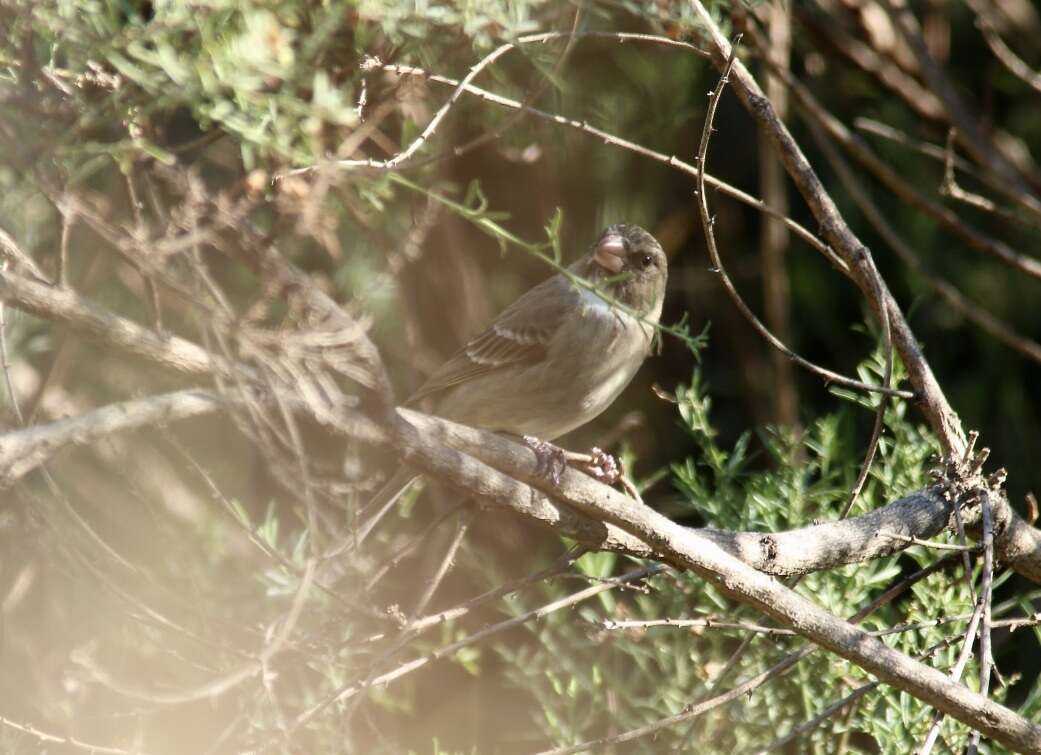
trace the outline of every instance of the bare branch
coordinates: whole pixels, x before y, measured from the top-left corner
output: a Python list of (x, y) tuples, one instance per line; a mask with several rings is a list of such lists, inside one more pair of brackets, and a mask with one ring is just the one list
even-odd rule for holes
[[(982, 613), (983, 603), (979, 599), (963, 637), (962, 646), (957, 660), (950, 673), (950, 677), (955, 681), (959, 680), (971, 655), (972, 647)], [(929, 729), (921, 747), (917, 750), (917, 755), (929, 755), (938, 737), (944, 716), (943, 711), (936, 711)]]
[[(698, 186), (697, 201), (708, 252), (713, 265), (713, 271), (718, 275), (730, 299), (753, 328), (772, 346), (800, 366), (832, 383), (865, 391), (876, 391), (883, 394), (900, 393), (886, 386), (873, 386), (851, 379), (810, 362), (794, 352), (783, 343), (764, 325), (743, 300), (727, 273), (720, 256), (712, 228), (714, 221), (708, 208), (705, 186), (705, 174), (708, 140), (721, 89), (717, 88), (713, 93), (705, 120), (697, 163), (703, 168), (697, 175)], [(870, 460), (877, 440), (876, 436), (869, 454)], [(726, 82), (726, 72), (720, 85)]]
[(1017, 55), (1013, 52), (999, 35), (987, 4), (978, 0), (967, 0), (967, 4), (976, 15), (976, 22), (986, 42), (997, 59), (1012, 73), (1018, 77), (1037, 92), (1041, 94), (1041, 74), (1031, 68)]
[[(601, 522), (580, 517), (517, 480), (539, 477), (530, 465), (528, 448), (503, 437), (401, 408), (396, 415), (417, 435), (395, 441), (382, 429), (354, 415), (345, 421), (342, 430), (385, 443), (400, 443), (402, 452), (422, 455), (425, 466), (456, 485), (469, 489), (574, 537), (590, 546), (646, 557), (656, 552), (648, 544)], [(916, 541), (933, 537), (951, 525), (953, 506), (941, 487), (919, 491), (859, 517), (776, 533), (742, 532), (704, 528), (696, 532), (756, 570), (779, 576), (801, 574), (891, 555)], [(216, 393), (202, 390), (187, 390), (105, 407), (77, 417), (0, 436), (0, 468), (15, 469), (23, 473), (69, 443), (91, 441), (119, 431), (196, 416), (220, 409), (224, 402)], [(566, 498), (570, 495), (594, 498), (608, 494), (622, 501), (630, 500), (586, 475), (575, 471), (568, 484), (552, 494)], [(1018, 544), (1003, 557), (1012, 567), (1029, 577), (1041, 570), (1037, 562), (1041, 552), (1020, 552)], [(1018, 519), (1026, 531), (1033, 529)]]
[[(650, 149), (640, 144), (617, 136), (582, 121), (529, 107), (524, 111), (536, 117), (583, 132), (606, 143), (626, 150), (671, 167), (692, 176), (698, 176), (698, 168), (672, 155), (667, 155)], [(842, 271), (846, 272), (846, 263), (834, 255), (830, 248), (811, 232), (765, 202), (707, 173), (705, 181), (715, 189), (783, 223), (785, 227), (826, 257), (833, 266)], [(381, 69), (400, 75), (419, 76), (426, 80), (451, 86), (457, 86), (459, 81), (412, 66), (384, 64)], [(464, 91), (490, 103), (513, 109), (522, 108), (521, 102), (488, 91), (469, 84)]]
[(1021, 195), (1023, 204), (1030, 207), (1036, 215), (1041, 209), (1041, 205), (1010, 160), (985, 136), (982, 128), (961, 98), (941, 67), (932, 57), (921, 35), (919, 25), (910, 8), (902, 4), (898, 6), (891, 0), (880, 0), (880, 4), (888, 13), (894, 24), (909, 45), (930, 88), (943, 102), (949, 121), (958, 131), (960, 139), (975, 161), (985, 169), (1016, 188)]
[(25, 274), (32, 276), (38, 283), (50, 283), (47, 278), (28, 254), (20, 248), (12, 235), (0, 227), (0, 255), (8, 261), (16, 268), (22, 268)]
[(746, 622), (733, 622), (709, 617), (697, 619), (674, 619), (670, 618), (655, 620), (616, 620), (606, 619), (600, 624), (605, 631), (619, 631), (644, 630), (654, 628), (698, 629), (720, 629), (733, 630), (778, 636), (797, 636), (797, 633), (792, 630)]
[(223, 402), (211, 391), (191, 389), (173, 393), (110, 405), (79, 416), (60, 420), (46, 425), (34, 426), (0, 435), (0, 489), (10, 486), (29, 471), (42, 464), (60, 449), (70, 444), (86, 444), (121, 431), (179, 420), (211, 413), (219, 409)]
[(1000, 341), (1032, 361), (1041, 363), (1041, 345), (1018, 332), (992, 314), (973, 302), (969, 301), (955, 286), (933, 274), (928, 270), (912, 248), (893, 228), (872, 200), (858, 177), (825, 134), (816, 121), (808, 121), (811, 132), (849, 194), (867, 220), (904, 264), (911, 268), (951, 308)]
[(41, 730), (32, 724), (16, 722), (6, 717), (0, 716), (0, 724), (7, 727), (35, 738), (42, 744), (62, 745), (100, 755), (145, 755), (139, 750), (131, 750), (89, 743), (72, 736), (65, 736), (48, 733)]
[(491, 636), (581, 602), (599, 594), (631, 582), (643, 580), (661, 571), (664, 567), (656, 565), (632, 571), (610, 582), (601, 583), (507, 620), (491, 625), (460, 640), (443, 646), (428, 655), (416, 659), (387, 672), (369, 678), (357, 683), (346, 684), (297, 717), (290, 726), (290, 732), (305, 724), (333, 703), (350, 699), (365, 689), (386, 684), (444, 657), (449, 657), (465, 647), (471, 646)]
[[(725, 552), (701, 532), (684, 527), (602, 485), (594, 492), (579, 481), (591, 479), (569, 468), (563, 471), (559, 486), (553, 486), (540, 475), (535, 454), (528, 449), (526, 469), (517, 476), (542, 489), (554, 487), (554, 493), (594, 519), (612, 524), (653, 547), (657, 557), (672, 565), (699, 574), (736, 599), (749, 604), (825, 648), (853, 662), (873, 674), (982, 731), (1006, 746), (1041, 749), (1041, 728), (1000, 705), (979, 696), (932, 669), (914, 661), (840, 619)], [(406, 456), (409, 463), (424, 468), (431, 460), (420, 457), (415, 437), (399, 425), (395, 431), (397, 442), (407, 447)]]
[[(849, 267), (853, 278), (873, 305), (876, 300), (876, 288), (890, 319), (894, 342), (916, 390), (916, 398), (945, 449), (956, 457), (965, 446), (964, 433), (957, 415), (950, 406), (897, 303), (876, 270), (869, 250), (851, 231), (807, 159), (785, 125), (777, 117), (760, 87), (741, 62), (736, 61), (733, 71), (733, 85), (736, 93), (760, 127), (766, 130), (788, 172), (820, 225), (826, 240)], [(730, 54), (730, 45), (720, 32), (711, 16), (697, 0), (693, 0), (694, 11), (708, 32), (713, 47), (713, 63), (722, 71)]]
[[(993, 557), (993, 526), (988, 493), (983, 492), (980, 499), (983, 555), (983, 565), (981, 577), (980, 598), (982, 606), (979, 640), (979, 687), (981, 695), (988, 696), (993, 665), (991, 636), (992, 632), (992, 611), (994, 562)], [(977, 751), (980, 737), (978, 731), (974, 731), (971, 736), (967, 754), (974, 755)]]
[(178, 336), (160, 337), (150, 330), (106, 310), (86, 300), (70, 289), (53, 288), (7, 271), (0, 271), (0, 298), (20, 309), (44, 318), (62, 320), (77, 329), (91, 334), (140, 356), (189, 374), (207, 374), (216, 366), (204, 349)]

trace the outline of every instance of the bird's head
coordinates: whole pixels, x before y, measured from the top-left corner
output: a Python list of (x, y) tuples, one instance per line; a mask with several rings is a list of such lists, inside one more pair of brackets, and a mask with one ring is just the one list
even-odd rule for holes
[(592, 279), (606, 281), (613, 294), (622, 302), (639, 310), (652, 309), (659, 303), (664, 294), (667, 271), (667, 260), (661, 245), (652, 235), (639, 226), (632, 224), (613, 224), (604, 230), (590, 251), (588, 268)]

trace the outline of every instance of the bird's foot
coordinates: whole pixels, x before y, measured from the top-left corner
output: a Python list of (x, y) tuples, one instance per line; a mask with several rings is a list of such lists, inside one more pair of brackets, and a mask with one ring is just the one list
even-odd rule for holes
[(578, 464), (585, 472), (599, 481), (612, 486), (621, 479), (623, 475), (620, 465), (614, 457), (597, 447), (593, 447), (587, 455), (583, 455)]
[(637, 487), (625, 474), (616, 458), (597, 447), (593, 447), (588, 454), (571, 454), (568, 459), (574, 465), (604, 484), (611, 485), (620, 484), (629, 496), (642, 505), (645, 505)]
[(563, 471), (569, 464), (591, 476), (600, 482), (611, 485), (621, 482), (628, 490), (631, 486), (626, 479), (619, 463), (614, 457), (597, 447), (593, 447), (588, 454), (569, 452), (555, 445), (532, 436), (523, 436), (523, 441), (536, 454), (536, 473), (554, 484), (559, 485)]
[(568, 459), (567, 453), (562, 449), (548, 442), (532, 436), (525, 435), (522, 440), (534, 453), (536, 457), (536, 474), (550, 480), (554, 485), (558, 485), (562, 474), (567, 465)]

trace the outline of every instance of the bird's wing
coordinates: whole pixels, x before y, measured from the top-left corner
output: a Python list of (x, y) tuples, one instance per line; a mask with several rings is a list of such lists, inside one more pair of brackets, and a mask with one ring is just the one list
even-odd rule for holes
[(578, 295), (566, 277), (558, 274), (528, 291), (507, 308), (489, 328), (471, 340), (433, 374), (409, 399), (407, 404), (412, 405), (424, 398), (477, 377), (508, 366), (535, 364), (546, 358), (549, 343), (569, 313), (575, 309)]

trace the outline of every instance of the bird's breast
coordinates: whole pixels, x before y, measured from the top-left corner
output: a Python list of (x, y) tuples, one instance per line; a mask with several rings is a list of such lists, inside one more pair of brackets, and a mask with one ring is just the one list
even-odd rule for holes
[(577, 310), (566, 318), (548, 344), (546, 356), (534, 364), (501, 371), (496, 370), (454, 387), (445, 394), (439, 407), (440, 415), (477, 427), (552, 440), (590, 421), (606, 409), (628, 385), (648, 353), (654, 328), (617, 309), (590, 293)]
[(569, 353), (559, 353), (560, 362), (568, 365), (568, 385), (561, 387), (570, 394), (566, 399), (579, 409), (583, 419), (587, 421), (607, 408), (629, 383), (648, 353), (653, 332), (650, 327), (596, 297), (596, 303), (590, 303), (568, 328), (574, 327), (574, 332), (558, 341)]

